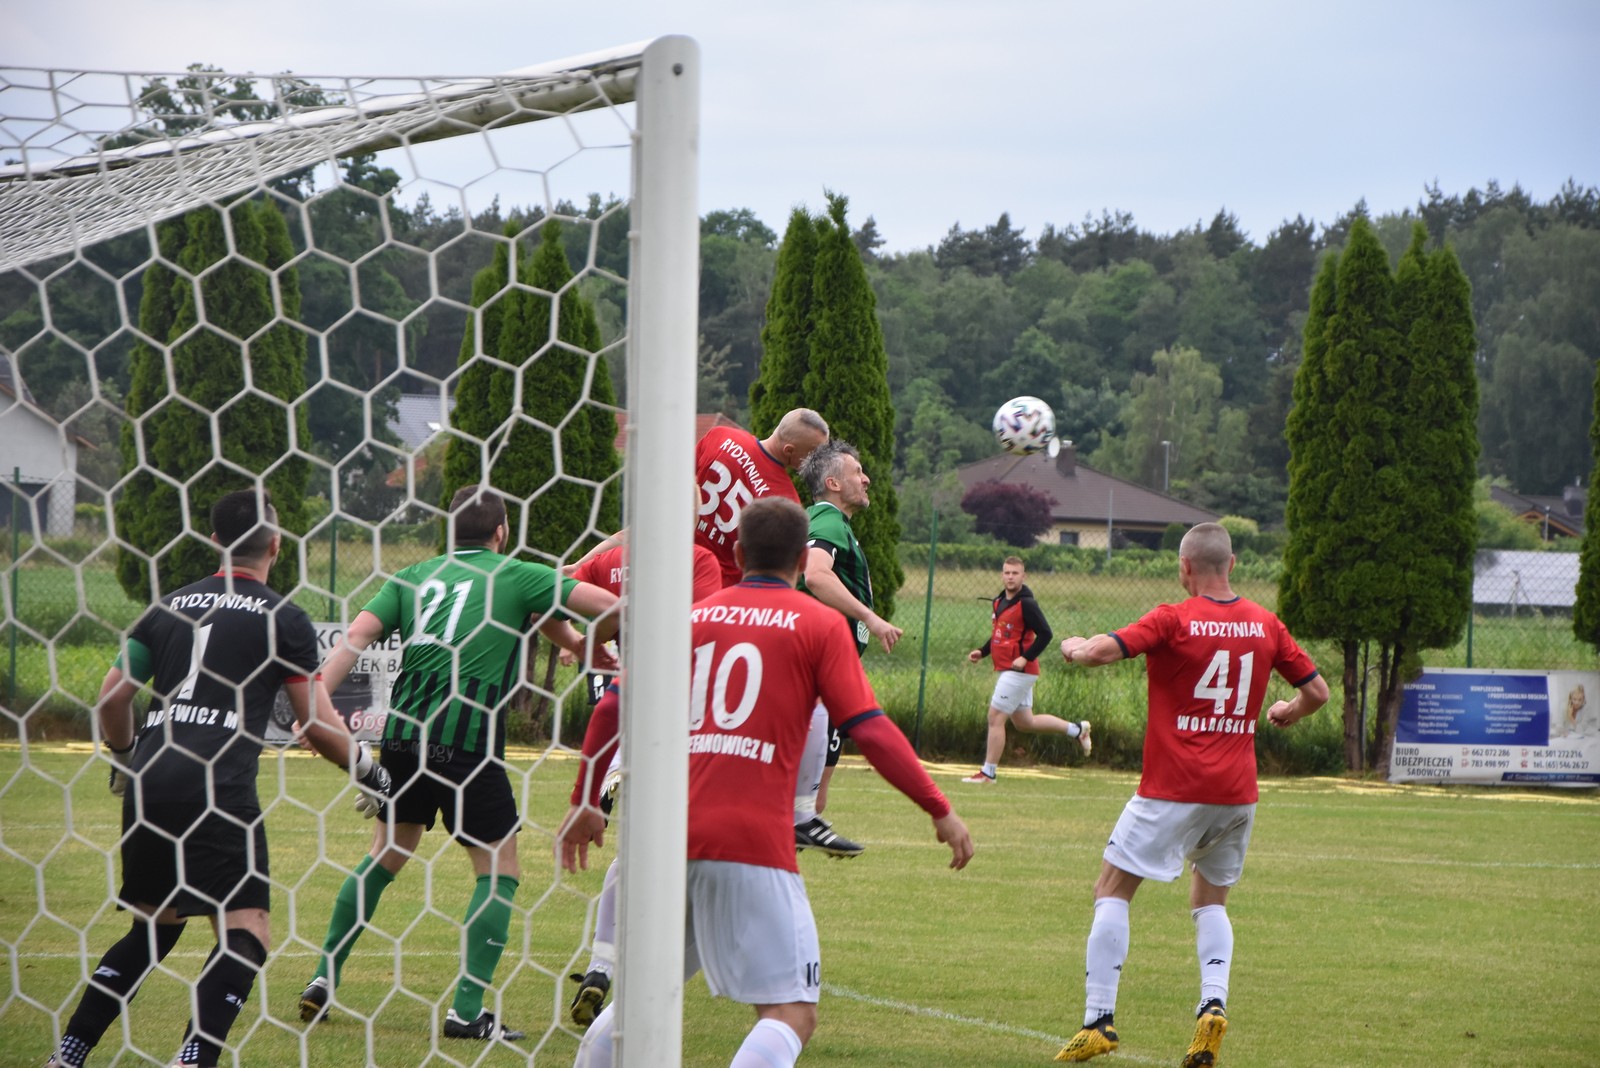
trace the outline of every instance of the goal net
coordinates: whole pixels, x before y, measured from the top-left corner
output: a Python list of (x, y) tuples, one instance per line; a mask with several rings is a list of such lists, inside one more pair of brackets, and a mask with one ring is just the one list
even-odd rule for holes
[[(0, 70), (0, 620), (0, 952), (8, 977), (0, 1014), (7, 1049), (31, 1064), (55, 1049), (101, 955), (130, 928), (119, 911), (121, 814), (93, 713), (101, 681), (146, 606), (211, 566), (209, 507), (217, 495), (246, 486), (271, 490), (285, 538), (272, 581), (315, 620), (325, 653), (389, 576), (440, 551), (442, 505), (457, 484), (490, 483), (508, 497), (511, 552), (556, 567), (574, 560), (625, 518), (634, 530), (624, 629), (625, 804), (592, 871), (564, 875), (552, 853), (589, 707), (589, 681), (541, 640), (528, 640), (504, 720), (507, 768), (520, 811), (520, 877), (506, 949), (483, 1005), (527, 1036), (515, 1045), (451, 1041), (441, 1027), (463, 969), (472, 866), (441, 825), (425, 836), (352, 951), (326, 1021), (309, 1028), (300, 1020), (300, 992), (315, 971), (337, 892), (372, 844), (349, 781), (295, 743), (286, 706), (275, 711), (257, 781), (271, 854), (272, 940), (269, 957), (229, 1038), (222, 1063), (571, 1063), (582, 1030), (569, 1019), (570, 974), (587, 968), (605, 862), (620, 859), (618, 1063), (676, 1066), (681, 1043), (683, 828), (686, 788), (689, 574), (699, 226), (696, 199), (699, 57), (693, 41), (671, 37), (482, 78), (245, 76), (197, 67), (175, 74)], [(171, 1063), (212, 937), (194, 922), (104, 1037), (90, 1063)], [(380, 734), (401, 645), (370, 647), (334, 698), (355, 733)], [(631, 694), (682, 695), (655, 699), (635, 716)]]

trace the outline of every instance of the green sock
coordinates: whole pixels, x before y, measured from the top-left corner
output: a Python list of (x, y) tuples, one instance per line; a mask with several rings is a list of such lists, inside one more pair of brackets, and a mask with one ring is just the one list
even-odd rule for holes
[(316, 977), (327, 978), (331, 957), (333, 972), (333, 986), (338, 986), (343, 966), (366, 923), (375, 912), (383, 892), (394, 880), (395, 876), (368, 855), (362, 859), (351, 876), (347, 877), (338, 893), (316, 973)]
[(465, 915), (466, 941), (466, 974), (459, 981), (453, 1008), (459, 1018), (471, 1022), (482, 1014), (484, 996), (505, 948), (511, 917), (511, 905), (520, 880), (507, 876), (484, 876), (477, 880), (474, 894)]

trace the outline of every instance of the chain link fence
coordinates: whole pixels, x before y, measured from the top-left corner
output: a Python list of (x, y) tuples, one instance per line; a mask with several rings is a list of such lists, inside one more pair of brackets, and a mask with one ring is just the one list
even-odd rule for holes
[[(102, 508), (80, 504), (75, 534), (37, 538), (30, 517), (38, 512), (31, 496), (7, 480), (8, 510), (0, 537), (5, 615), (0, 630), (0, 694), (9, 715), (3, 726), (14, 736), (26, 725), (30, 738), (85, 735), (88, 711), (120, 639), (144, 607), (127, 599), (115, 577), (116, 556)], [(900, 554), (908, 579), (897, 595), (896, 622), (906, 633), (892, 653), (871, 646), (864, 661), (880, 701), (925, 758), (967, 761), (981, 759), (994, 672), (989, 662), (970, 664), (967, 654), (988, 639), (991, 600), (1000, 592), (1000, 565), (1013, 551), (1000, 546), (905, 544)], [(1035, 711), (1094, 723), (1094, 763), (1118, 767), (1139, 766), (1145, 710), (1145, 680), (1142, 660), (1091, 671), (1064, 665), (1052, 647), (1069, 634), (1089, 635), (1126, 625), (1160, 602), (1182, 599), (1175, 554), (1142, 549), (1097, 550), (1040, 545), (1021, 551), (1029, 584), (1055, 634), (1036, 689)], [(1596, 654), (1572, 636), (1571, 614), (1578, 562), (1577, 553), (1484, 551), (1478, 555), (1474, 614), (1466, 632), (1452, 648), (1423, 651), (1427, 666), (1539, 669), (1589, 669)], [(348, 622), (389, 574), (435, 554), (437, 524), (377, 526), (335, 518), (300, 543), (302, 587), (295, 599), (317, 621)], [(1284, 739), (1263, 735), (1264, 763), (1278, 748), (1284, 770), (1337, 770), (1342, 764), (1339, 722), (1340, 655), (1333, 643), (1305, 643), (1335, 690), (1330, 710)], [(580, 727), (587, 705), (566, 669), (556, 667), (544, 642), (532, 649), (527, 675), (535, 691), (565, 693), (563, 737)], [(1005, 760), (1064, 764), (1084, 760), (1076, 741), (1058, 735), (1013, 735)], [(1245, 552), (1234, 572), (1236, 590), (1274, 608), (1280, 562)], [(534, 695), (507, 725), (513, 736), (546, 737), (555, 707)]]

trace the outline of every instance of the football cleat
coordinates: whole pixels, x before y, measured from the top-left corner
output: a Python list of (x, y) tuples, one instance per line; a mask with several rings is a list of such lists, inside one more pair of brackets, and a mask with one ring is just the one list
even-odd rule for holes
[(300, 1017), (306, 1024), (314, 1024), (327, 1017), (328, 1012), (329, 990), (327, 978), (318, 976), (309, 983), (300, 996)]
[(814, 816), (806, 822), (795, 826), (796, 851), (812, 848), (818, 849), (831, 857), (849, 859), (860, 855), (866, 850), (864, 846), (844, 838), (833, 831), (831, 823), (820, 816)]
[(996, 776), (988, 774), (980, 769), (971, 775), (960, 780), (963, 783), (970, 784), (991, 785), (996, 782)]
[(1091, 725), (1088, 720), (1078, 722), (1080, 732), (1077, 739), (1085, 756), (1091, 755), (1093, 745), (1091, 735)]
[(475, 1021), (465, 1021), (451, 1008), (447, 1013), (443, 1028), (443, 1037), (483, 1041), (498, 1040), (508, 1042), (518, 1041), (524, 1038), (524, 1032), (508, 1028), (497, 1023), (494, 1014), (484, 1010)]
[(1085, 1026), (1059, 1051), (1054, 1060), (1058, 1062), (1080, 1062), (1087, 1061), (1094, 1057), (1113, 1052), (1118, 1048), (1119, 1039), (1113, 1023), (1112, 1013), (1103, 1015), (1090, 1024)]
[(1199, 1010), (1194, 1036), (1182, 1064), (1182, 1068), (1211, 1068), (1216, 1065), (1218, 1052), (1227, 1027), (1227, 1020), (1224, 1005), (1220, 1000), (1214, 998), (1207, 1001)]
[(601, 1010), (610, 988), (610, 978), (603, 971), (592, 970), (586, 974), (573, 974), (569, 977), (580, 984), (569, 1009), (570, 1016), (576, 1024), (585, 1029), (589, 1028)]

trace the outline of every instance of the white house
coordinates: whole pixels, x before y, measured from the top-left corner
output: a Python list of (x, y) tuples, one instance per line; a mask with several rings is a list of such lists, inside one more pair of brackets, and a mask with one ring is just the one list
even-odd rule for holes
[(0, 479), (8, 491), (0, 495), (0, 523), (8, 528), (15, 514), (22, 529), (33, 531), (36, 519), (50, 536), (67, 536), (73, 532), (76, 497), (76, 472), (80, 439), (38, 407), (17, 372), (10, 355), (0, 351)]

